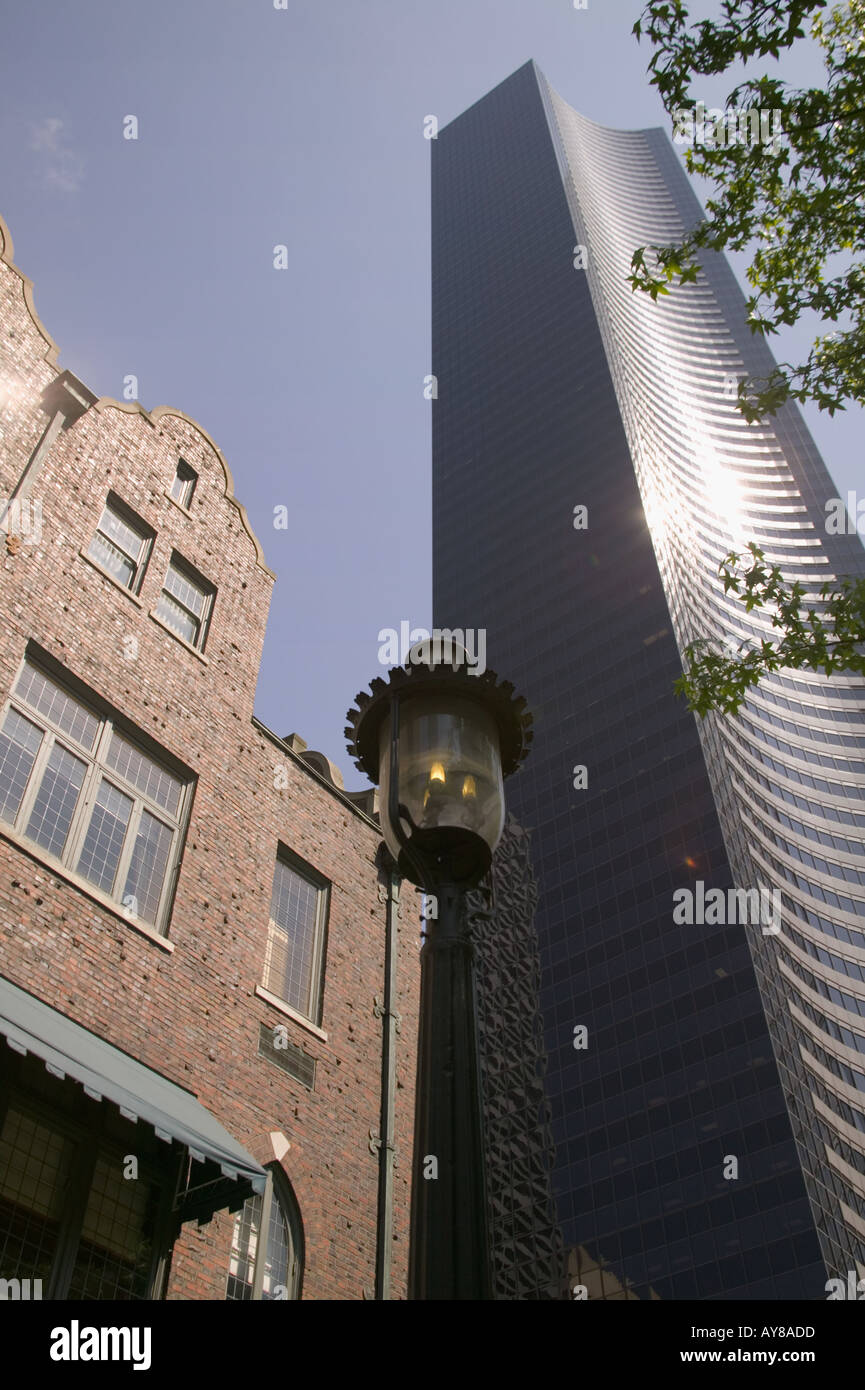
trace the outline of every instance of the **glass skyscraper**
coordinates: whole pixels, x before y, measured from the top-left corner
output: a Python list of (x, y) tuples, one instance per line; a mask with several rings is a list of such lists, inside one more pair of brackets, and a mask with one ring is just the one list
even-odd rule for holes
[[(553, 1175), (560, 1220), (574, 1270), (588, 1263), (605, 1273), (607, 1285), (636, 1298), (824, 1299), (828, 1277), (865, 1276), (865, 684), (798, 673), (764, 680), (736, 718), (696, 720), (672, 693), (685, 644), (699, 636), (736, 643), (772, 632), (767, 622), (724, 593), (716, 572), (724, 554), (754, 539), (789, 577), (811, 587), (843, 574), (865, 575), (865, 555), (857, 535), (827, 535), (825, 503), (836, 491), (795, 406), (785, 407), (769, 424), (747, 426), (734, 401), (738, 375), (768, 372), (774, 359), (746, 326), (744, 298), (725, 259), (706, 251), (698, 280), (655, 303), (626, 283), (635, 247), (675, 240), (702, 215), (666, 132), (600, 128), (560, 100), (531, 61), (446, 127), (432, 143), (434, 620), (438, 627), (487, 629), (487, 662), (525, 693), (535, 717), (535, 745), (524, 769), (507, 785), (510, 811), (530, 831), (537, 882), (542, 1006), (556, 1159)], [(674, 917), (674, 893), (755, 889), (778, 911), (745, 921), (745, 894), (727, 895), (721, 919), (681, 925)]]

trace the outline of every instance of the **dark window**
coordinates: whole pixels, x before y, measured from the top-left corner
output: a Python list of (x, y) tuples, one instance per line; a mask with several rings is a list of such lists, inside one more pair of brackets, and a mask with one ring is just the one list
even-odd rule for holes
[(74, 1125), (58, 1127), (42, 1114), (31, 1113), (26, 1103), (13, 1101), (6, 1110), (0, 1130), (0, 1254), (4, 1277), (30, 1279), (42, 1280), (42, 1298), (94, 1300), (144, 1300), (150, 1297), (156, 1257), (154, 1237), (167, 1189), (141, 1172), (135, 1181), (124, 1180), (124, 1154), (93, 1140), (93, 1135)]
[(174, 479), (171, 486), (170, 493), (172, 498), (185, 508), (189, 509), (198, 475), (183, 459), (179, 458)]

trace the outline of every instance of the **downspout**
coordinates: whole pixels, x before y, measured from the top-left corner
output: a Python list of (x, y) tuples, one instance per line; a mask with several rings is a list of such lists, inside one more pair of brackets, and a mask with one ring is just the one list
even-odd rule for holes
[(379, 896), (386, 904), (384, 994), (374, 1000), (374, 1014), (383, 1020), (382, 1037), (381, 1103), (379, 1137), (371, 1136), (371, 1145), (378, 1149), (379, 1164), (375, 1291), (375, 1300), (391, 1300), (391, 1269), (393, 1234), (393, 1171), (395, 1160), (394, 1131), (396, 1075), (396, 1036), (400, 1030), (400, 1015), (394, 1011), (397, 965), (397, 922), (400, 912), (399, 898), (401, 882), (394, 861), (383, 846), (379, 864), (387, 882), (379, 885)]

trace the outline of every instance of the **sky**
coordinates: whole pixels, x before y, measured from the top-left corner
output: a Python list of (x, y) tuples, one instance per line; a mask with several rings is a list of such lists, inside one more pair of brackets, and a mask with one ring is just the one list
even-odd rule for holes
[[(422, 391), (430, 365), (429, 141), (423, 136), (426, 115), (444, 125), (530, 58), (534, 59), (563, 98), (595, 122), (625, 128), (671, 125), (645, 72), (652, 50), (630, 34), (643, 0), (592, 0), (578, 11), (571, 0), (197, 0), (45, 0), (29, 5), (1, 0), (0, 208), (14, 239), (16, 265), (34, 281), (36, 310), (60, 349), (59, 361), (98, 394), (122, 399), (125, 378), (134, 374), (143, 407), (175, 406), (198, 421), (222, 448), (269, 564), (277, 574), (256, 700), (256, 715), (280, 735), (296, 732), (335, 761), (352, 789), (366, 785), (344, 750), (345, 710), (377, 674), (380, 629), (431, 625), (431, 408)], [(805, 415), (841, 495), (861, 484), (862, 411), (832, 417), (808, 409)], [(779, 75), (801, 83), (816, 71), (807, 54), (784, 57)], [(724, 104), (727, 80), (705, 86), (706, 103)], [(782, 359), (808, 343), (800, 328), (779, 351)], [(274, 268), (275, 246), (286, 246), (287, 269)], [(273, 526), (282, 506), (288, 508), (288, 529)], [(748, 257), (732, 261), (741, 281)]]

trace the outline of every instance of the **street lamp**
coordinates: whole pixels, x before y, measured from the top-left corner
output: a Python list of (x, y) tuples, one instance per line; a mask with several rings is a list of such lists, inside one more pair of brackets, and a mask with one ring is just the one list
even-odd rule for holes
[(409, 1294), (410, 1299), (484, 1300), (491, 1297), (484, 1175), (483, 1136), (472, 946), (465, 913), (465, 895), (487, 873), (506, 818), (502, 778), (516, 771), (529, 749), (532, 719), (523, 697), (489, 670), (475, 675), (462, 648), (449, 642), (422, 641), (409, 651), (406, 667), (396, 667), (358, 695), (345, 732), (357, 767), (380, 786), (380, 817), (384, 838), (401, 874), (434, 900), (422, 953), (415, 1123)]

